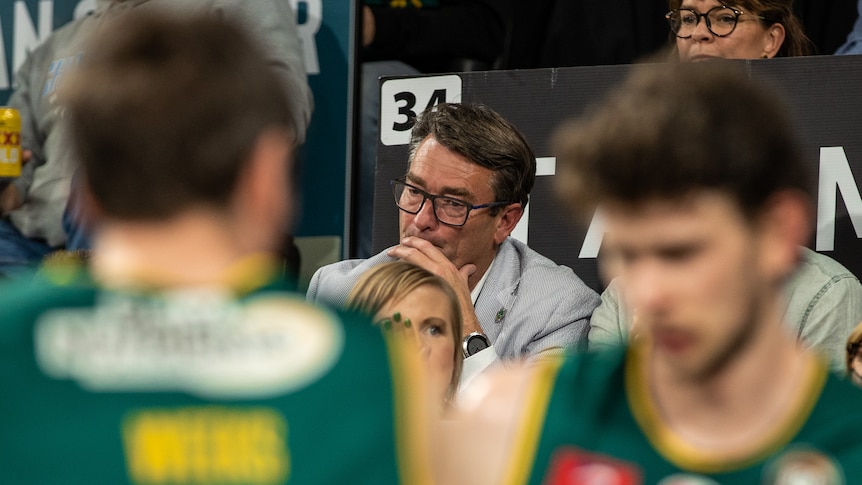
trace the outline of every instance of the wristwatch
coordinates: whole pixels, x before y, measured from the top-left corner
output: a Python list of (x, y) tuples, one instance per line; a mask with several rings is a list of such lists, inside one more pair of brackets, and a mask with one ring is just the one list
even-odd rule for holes
[(472, 332), (463, 339), (463, 346), (464, 358), (469, 357), (491, 346), (488, 338), (485, 334), (478, 332)]

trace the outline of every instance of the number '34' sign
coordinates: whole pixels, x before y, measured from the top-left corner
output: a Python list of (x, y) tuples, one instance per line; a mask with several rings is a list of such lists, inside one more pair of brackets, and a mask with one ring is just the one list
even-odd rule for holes
[(437, 76), (391, 79), (384, 81), (381, 88), (380, 138), (382, 143), (388, 146), (409, 144), (410, 138), (410, 132), (415, 122), (416, 117), (429, 108), (445, 102), (461, 102), (462, 82), (460, 77), (456, 75)]

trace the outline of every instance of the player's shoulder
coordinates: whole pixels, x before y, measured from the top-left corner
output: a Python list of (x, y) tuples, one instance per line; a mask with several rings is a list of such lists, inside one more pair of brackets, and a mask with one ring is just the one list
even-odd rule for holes
[[(862, 388), (852, 383), (848, 377), (835, 372), (829, 372), (828, 376), (825, 381), (820, 397), (818, 405), (822, 407), (833, 407), (837, 410), (860, 409), (852, 406), (862, 406)], [(856, 421), (862, 425), (862, 414), (856, 413), (846, 413), (858, 418)]]
[(330, 280), (349, 279), (358, 279), (364, 272), (373, 267), (384, 262), (393, 261), (394, 259), (390, 257), (384, 251), (367, 259), (348, 259), (328, 264), (317, 269), (312, 278), (312, 282), (317, 281), (319, 285)]
[[(32, 268), (17, 275), (13, 278), (0, 282), (0, 315), (9, 315), (10, 312), (21, 313), (40, 311), (55, 305), (69, 305), (95, 292), (92, 282), (83, 266), (77, 263), (67, 263)], [(5, 320), (0, 316), (0, 322)]]
[(573, 388), (579, 393), (584, 390), (600, 386), (613, 378), (615, 374), (622, 375), (625, 360), (626, 348), (617, 347), (597, 352), (588, 352), (571, 350), (550, 358), (526, 362), (510, 363), (492, 368), (482, 374), (466, 389), (459, 396), (459, 406), (462, 412), (474, 412), (481, 413), (483, 409), (498, 408), (512, 414), (506, 415), (502, 419), (507, 420), (517, 415), (526, 402), (540, 395), (550, 394), (557, 387)]

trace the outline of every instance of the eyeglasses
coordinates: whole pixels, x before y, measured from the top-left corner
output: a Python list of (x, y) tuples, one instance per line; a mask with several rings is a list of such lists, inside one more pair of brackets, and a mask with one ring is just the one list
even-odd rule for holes
[(707, 29), (714, 35), (718, 37), (726, 37), (734, 31), (741, 15), (748, 15), (754, 19), (764, 20), (765, 18), (758, 15), (748, 14), (738, 9), (724, 5), (714, 7), (702, 14), (692, 9), (678, 9), (668, 12), (665, 16), (669, 23), (671, 29), (678, 38), (690, 38), (693, 34), (702, 17), (704, 19)]
[(439, 222), (451, 226), (464, 226), (472, 210), (508, 205), (510, 202), (496, 202), (478, 205), (472, 205), (465, 201), (447, 196), (429, 194), (421, 189), (405, 182), (405, 180), (390, 180), (396, 205), (401, 210), (411, 214), (416, 214), (421, 211), (426, 200), (431, 200), (435, 216)]

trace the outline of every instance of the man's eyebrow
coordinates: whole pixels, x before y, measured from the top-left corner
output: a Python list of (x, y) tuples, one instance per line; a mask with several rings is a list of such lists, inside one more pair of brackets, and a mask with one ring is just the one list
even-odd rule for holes
[(698, 240), (699, 241), (693, 241), (677, 244), (672, 244), (660, 247), (656, 249), (656, 252), (659, 256), (670, 259), (681, 259), (695, 254), (703, 249), (706, 245), (706, 243)]
[(463, 198), (472, 198), (473, 194), (465, 188), (461, 187), (444, 187), (440, 194), (455, 196)]
[[(454, 196), (468, 198), (473, 197), (473, 193), (464, 187), (445, 187), (445, 185), (438, 195)], [(405, 178), (408, 182), (425, 187), (427, 187), (425, 180), (418, 176), (408, 173)]]
[(426, 185), (425, 180), (418, 176), (412, 174), (408, 172), (405, 177), (405, 179), (409, 182), (419, 185), (423, 185), (424, 186)]

